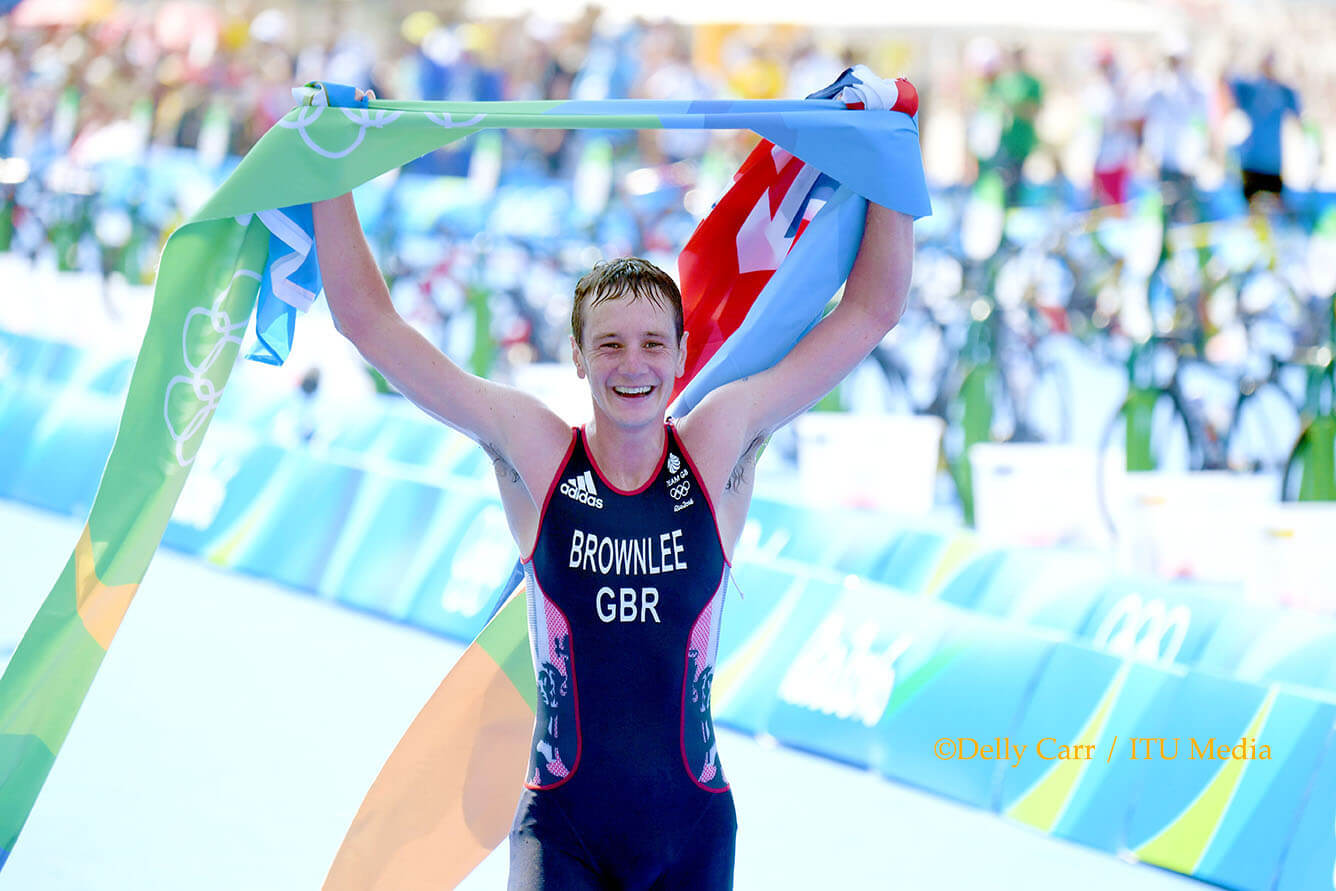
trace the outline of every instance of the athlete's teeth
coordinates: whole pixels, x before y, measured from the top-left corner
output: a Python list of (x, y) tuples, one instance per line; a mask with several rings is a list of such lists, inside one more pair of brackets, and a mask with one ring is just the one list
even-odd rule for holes
[(632, 388), (616, 387), (613, 389), (617, 392), (626, 395), (632, 395), (647, 394), (652, 388), (648, 386), (641, 386)]

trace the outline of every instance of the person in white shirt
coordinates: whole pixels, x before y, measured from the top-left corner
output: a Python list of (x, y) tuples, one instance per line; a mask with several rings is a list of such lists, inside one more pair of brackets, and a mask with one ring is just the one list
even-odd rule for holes
[(1144, 147), (1158, 174), (1172, 218), (1181, 221), (1195, 203), (1195, 176), (1207, 150), (1207, 100), (1205, 92), (1190, 69), (1185, 49), (1173, 48), (1166, 59), (1167, 68), (1158, 79), (1146, 102), (1144, 133)]

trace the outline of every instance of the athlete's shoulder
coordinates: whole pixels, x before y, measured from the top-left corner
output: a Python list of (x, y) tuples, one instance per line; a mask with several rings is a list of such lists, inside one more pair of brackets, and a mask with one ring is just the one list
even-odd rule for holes
[(576, 439), (576, 429), (544, 405), (541, 410), (526, 414), (521, 423), (515, 425), (505, 444), (481, 443), (495, 461), (499, 459), (505, 461), (523, 482), (535, 504), (540, 505), (546, 491), (570, 455)]
[(725, 486), (736, 466), (746, 452), (745, 433), (739, 425), (730, 422), (726, 414), (712, 411), (707, 398), (688, 415), (674, 424), (684, 452), (713, 498), (724, 491)]
[(748, 443), (762, 432), (753, 428), (754, 407), (758, 393), (748, 389), (749, 379), (744, 379), (723, 386), (711, 392), (687, 415), (675, 423), (685, 447), (699, 464), (712, 463), (716, 460), (730, 467), (746, 451)]

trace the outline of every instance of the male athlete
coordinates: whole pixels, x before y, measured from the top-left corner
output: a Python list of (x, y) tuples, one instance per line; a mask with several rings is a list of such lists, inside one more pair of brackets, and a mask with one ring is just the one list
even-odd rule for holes
[(314, 205), (314, 221), (322, 279), (336, 326), (399, 391), (430, 414), (475, 439), (492, 458), (505, 514), (523, 559), (538, 699), (531, 755), (511, 836), (510, 889), (731, 889), (737, 818), (714, 741), (709, 694), (729, 562), (748, 510), (759, 448), (773, 432), (826, 394), (877, 345), (902, 315), (910, 279), (913, 247), (912, 218), (869, 202), (863, 239), (840, 303), (774, 367), (710, 392), (679, 424), (664, 419), (675, 379), (685, 372), (682, 297), (670, 276), (648, 262), (632, 258), (599, 263), (576, 287), (570, 340), (575, 373), (589, 383), (594, 417), (584, 428), (573, 429), (539, 400), (524, 392), (467, 374), (397, 315), (362, 232), (350, 194)]

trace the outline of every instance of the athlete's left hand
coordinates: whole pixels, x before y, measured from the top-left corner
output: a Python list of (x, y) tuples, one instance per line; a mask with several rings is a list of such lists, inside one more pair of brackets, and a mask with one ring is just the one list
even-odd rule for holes
[(892, 80), (879, 77), (866, 66), (861, 64), (845, 70), (836, 81), (824, 89), (812, 94), (807, 98), (835, 98), (852, 107), (874, 110), (888, 110), (899, 111), (912, 116), (918, 111), (918, 98), (916, 90), (910, 82), (902, 77)]

